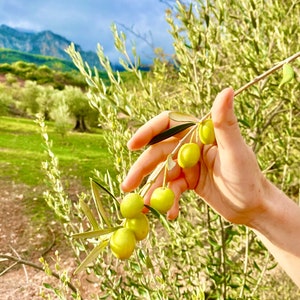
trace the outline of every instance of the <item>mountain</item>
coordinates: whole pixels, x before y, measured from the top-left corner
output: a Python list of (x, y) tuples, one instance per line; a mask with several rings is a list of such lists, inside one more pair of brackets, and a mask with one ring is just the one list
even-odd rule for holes
[[(63, 37), (48, 30), (39, 32), (31, 32), (20, 30), (15, 29), (5, 25), (0, 25), (0, 48), (4, 48), (11, 49), (27, 53), (53, 57), (59, 58), (59, 59), (71, 61), (71, 59), (68, 54), (64, 51), (72, 42)], [(91, 51), (83, 51), (79, 45), (75, 44), (76, 51), (79, 51), (84, 61), (87, 61), (91, 67), (95, 66), (98, 68), (100, 68), (99, 60), (96, 53)]]

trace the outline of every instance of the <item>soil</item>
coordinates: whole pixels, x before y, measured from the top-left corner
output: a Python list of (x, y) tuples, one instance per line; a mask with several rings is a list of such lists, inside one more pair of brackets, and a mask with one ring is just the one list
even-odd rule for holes
[[(0, 299), (5, 300), (34, 299), (61, 299), (56, 296), (53, 290), (44, 288), (43, 284), (47, 283), (54, 287), (60, 287), (60, 281), (56, 278), (52, 276), (48, 276), (43, 270), (39, 270), (35, 267), (15, 262), (8, 257), (13, 257), (17, 259), (22, 259), (39, 267), (43, 267), (39, 260), (41, 256), (46, 260), (52, 270), (59, 272), (55, 270), (56, 257), (55, 252), (59, 254), (61, 268), (68, 271), (70, 277), (72, 275), (72, 282), (79, 291), (83, 299), (91, 299), (91, 295), (99, 289), (97, 284), (91, 284), (92, 278), (88, 278), (85, 273), (73, 278), (72, 274), (76, 267), (77, 263), (70, 246), (64, 242), (62, 231), (59, 224), (46, 204), (42, 212), (35, 212), (33, 208), (40, 207), (41, 204), (35, 206), (35, 201), (42, 201), (33, 195), (37, 194), (41, 195), (41, 191), (34, 190), (30, 187), (21, 184), (17, 184), (0, 179), (0, 286)], [(67, 292), (66, 299), (71, 299), (70, 289), (66, 288)], [(41, 296), (43, 292), (45, 296)]]
[[(83, 272), (75, 276), (72, 275), (75, 269), (78, 265), (72, 251), (71, 246), (67, 244), (63, 236), (63, 232), (58, 222), (52, 212), (42, 200), (35, 195), (42, 195), (42, 188), (34, 188), (21, 184), (17, 184), (0, 178), (0, 300), (6, 300), (69, 299), (74, 299), (71, 295), (71, 291), (67, 286), (65, 296), (60, 298), (50, 289), (45, 289), (44, 284), (48, 284), (55, 288), (61, 288), (60, 280), (52, 276), (48, 276), (44, 271), (35, 267), (43, 267), (39, 260), (41, 256), (46, 260), (49, 265), (51, 270), (58, 272), (55, 268), (56, 259), (56, 251), (59, 255), (61, 269), (67, 271), (72, 283), (78, 290), (81, 297), (89, 300), (96, 299), (95, 295), (101, 290), (100, 282), (94, 277)], [(16, 263), (7, 257), (13, 257), (35, 265), (31, 267), (27, 264)], [(291, 291), (290, 295), (295, 295), (288, 299), (298, 299), (299, 295), (295, 286)], [(78, 192), (74, 187), (71, 193), (75, 198)], [(73, 187), (78, 185), (73, 183)]]

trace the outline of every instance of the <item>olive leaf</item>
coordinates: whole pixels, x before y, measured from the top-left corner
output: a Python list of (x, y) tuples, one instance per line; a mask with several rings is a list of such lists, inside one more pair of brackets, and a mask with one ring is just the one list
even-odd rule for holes
[(179, 112), (170, 112), (168, 115), (171, 120), (178, 122), (197, 122), (198, 120), (197, 118), (191, 115)]
[(109, 243), (109, 239), (104, 239), (106, 240), (101, 241), (87, 256), (82, 262), (76, 269), (74, 272), (74, 275), (78, 273), (87, 267), (88, 263), (89, 264), (96, 259), (103, 250), (108, 244)]
[(92, 180), (96, 185), (102, 189), (108, 194), (119, 204), (119, 202), (115, 196), (105, 187), (101, 184), (93, 179)]
[(169, 233), (171, 234), (172, 231), (171, 230), (169, 223), (166, 219), (164, 215), (163, 215), (158, 211), (152, 207), (148, 205), (144, 204), (144, 206), (152, 212), (159, 220)]
[(283, 85), (291, 81), (294, 77), (294, 70), (290, 64), (284, 64), (282, 68), (282, 79), (279, 85), (279, 88)]
[(154, 267), (154, 266), (150, 257), (148, 253), (149, 252), (145, 253), (144, 252), (142, 249), (138, 249), (137, 253), (140, 260), (142, 260), (145, 264), (148, 269), (153, 269)]
[(151, 259), (149, 255), (147, 255), (145, 261), (146, 267), (149, 269), (153, 269), (154, 267)]
[(81, 199), (80, 198), (79, 203), (80, 207), (84, 213), (85, 215), (88, 219), (93, 229), (96, 230), (100, 229), (95, 217), (94, 216), (91, 210), (87, 204)]
[(104, 235), (106, 235), (115, 231), (120, 228), (122, 228), (121, 226), (117, 226), (115, 227), (111, 227), (103, 229), (96, 230), (85, 232), (77, 233), (72, 235), (71, 237), (77, 239), (77, 238), (82, 239), (86, 239), (98, 237)]
[[(99, 186), (101, 186), (101, 185), (97, 183), (97, 182), (90, 178), (91, 189), (92, 191), (92, 196), (97, 210), (99, 217), (102, 217), (105, 223), (109, 226), (111, 226), (111, 224), (106, 214), (103, 206), (101, 200), (101, 196), (99, 190)], [(114, 197), (111, 193), (104, 188), (102, 187), (104, 189), (113, 197)]]
[(179, 125), (166, 130), (153, 137), (147, 145), (152, 145), (162, 141), (171, 137), (179, 133), (192, 126), (196, 124), (195, 122), (189, 122), (187, 123), (181, 124)]

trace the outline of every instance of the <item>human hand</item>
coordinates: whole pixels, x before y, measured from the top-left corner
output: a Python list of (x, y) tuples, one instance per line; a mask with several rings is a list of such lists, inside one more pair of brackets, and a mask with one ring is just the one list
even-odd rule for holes
[[(217, 145), (201, 145), (201, 156), (198, 163), (193, 168), (181, 169), (177, 164), (172, 170), (168, 171), (167, 177), (168, 185), (174, 192), (176, 196), (175, 203), (168, 213), (168, 218), (173, 219), (177, 217), (179, 212), (179, 200), (182, 193), (191, 188), (216, 211), (231, 222), (250, 226), (257, 215), (264, 211), (265, 207), (264, 201), (266, 192), (267, 182), (259, 168), (255, 155), (242, 138), (236, 117), (233, 110), (233, 99), (234, 93), (231, 88), (227, 88), (217, 96), (211, 111), (215, 130)], [(167, 139), (145, 150), (131, 168), (121, 187), (126, 192), (132, 191), (140, 185), (144, 177), (152, 172), (158, 164), (166, 159), (168, 155), (177, 145), (181, 135)], [(146, 123), (138, 130), (128, 143), (128, 149), (137, 150), (143, 147), (157, 134), (175, 125), (173, 121), (168, 118), (168, 112), (163, 112)], [(163, 177), (161, 174), (149, 190), (144, 200), (148, 205), (152, 190), (162, 184)]]

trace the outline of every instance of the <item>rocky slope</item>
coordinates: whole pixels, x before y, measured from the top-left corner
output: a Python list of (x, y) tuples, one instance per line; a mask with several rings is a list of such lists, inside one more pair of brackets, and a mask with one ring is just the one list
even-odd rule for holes
[[(63, 37), (48, 30), (39, 32), (27, 32), (9, 27), (5, 25), (0, 25), (0, 48), (6, 48), (28, 53), (54, 57), (66, 60), (70, 60), (69, 55), (64, 51), (72, 42)], [(75, 44), (77, 49), (81, 54), (84, 60), (88, 62), (90, 66), (95, 66), (100, 67), (98, 58), (96, 53), (91, 51), (83, 51), (80, 46)]]

